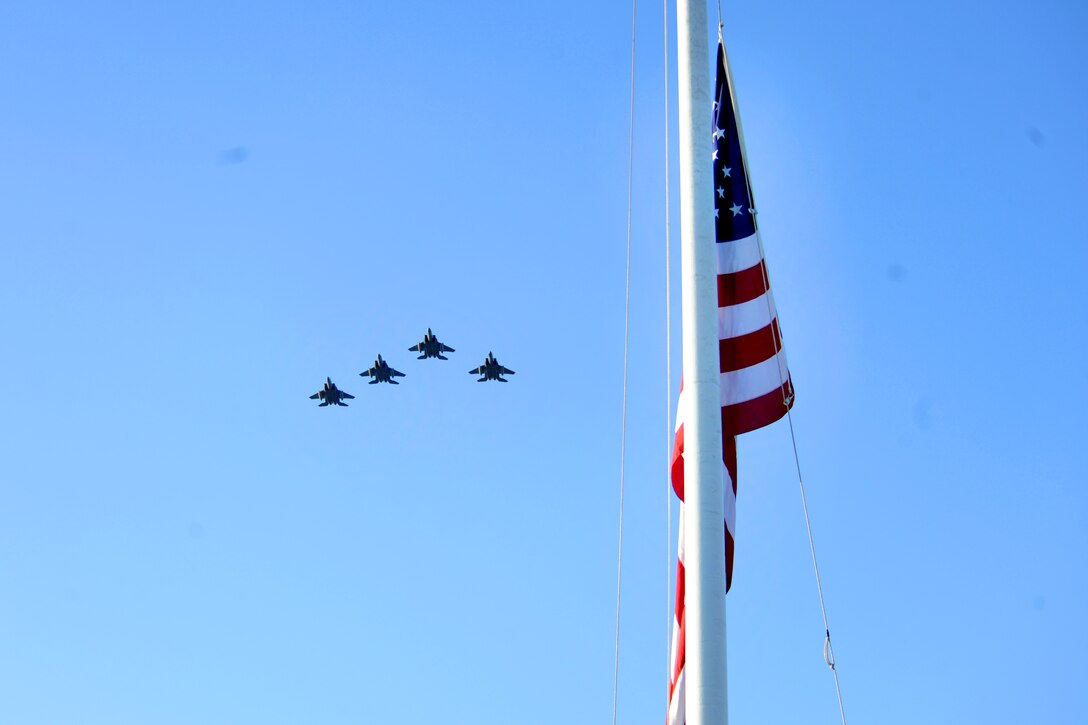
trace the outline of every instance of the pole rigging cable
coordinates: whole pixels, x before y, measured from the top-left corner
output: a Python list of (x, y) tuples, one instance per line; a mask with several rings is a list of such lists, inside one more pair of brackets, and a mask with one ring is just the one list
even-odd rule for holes
[(670, 167), (669, 125), (670, 105), (669, 80), (670, 71), (669, 54), (669, 0), (663, 0), (664, 126), (664, 215), (665, 259), (665, 305), (666, 423), (665, 489), (666, 501), (666, 588), (666, 602), (665, 659), (666, 663), (665, 692), (665, 708), (667, 712), (669, 701), (669, 683), (672, 674), (671, 645), (673, 613), (672, 588), (672, 530), (671, 443), (672, 430), (671, 347), (671, 236), (670, 213)]
[(625, 473), (628, 362), (629, 358), (630, 298), (632, 205), (633, 191), (633, 148), (634, 126), (636, 40), (637, 18), (637, 0), (632, 0), (629, 125), (627, 205), (626, 216), (626, 260), (625, 283), (623, 367), (623, 395), (621, 424), (618, 541), (615, 640), (612, 715), (612, 724), (616, 725), (618, 712), (618, 690), (622, 588), (623, 524)]

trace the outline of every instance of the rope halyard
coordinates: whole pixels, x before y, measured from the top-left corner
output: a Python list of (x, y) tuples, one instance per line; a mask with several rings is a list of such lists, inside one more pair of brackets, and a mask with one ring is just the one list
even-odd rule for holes
[(629, 347), (631, 257), (631, 236), (633, 196), (633, 153), (637, 9), (637, 0), (632, 0), (631, 63), (629, 129), (629, 138), (626, 251), (623, 375), (623, 393), (621, 437), (617, 577), (613, 702), (612, 707), (612, 724), (616, 725), (618, 709), (618, 681), (620, 646), (620, 631), (622, 592), (623, 518), (627, 408), (627, 390)]
[(669, 684), (672, 674), (671, 645), (673, 614), (672, 573), (673, 569), (671, 521), (672, 499), (673, 494), (671, 483), (672, 426), (671, 413), (672, 406), (671, 377), (671, 229), (670, 225), (669, 122), (670, 105), (669, 84), (669, 0), (663, 0), (664, 94), (664, 151), (665, 281), (665, 316), (666, 396), (666, 473), (665, 477), (666, 511), (666, 641), (665, 652), (666, 666), (665, 689), (665, 708), (667, 713), (669, 704)]
[(833, 675), (842, 724), (846, 725), (845, 711), (839, 678), (832, 647), (826, 607), (816, 555), (812, 530), (799, 459), (791, 412), (787, 410), (787, 417), (789, 425), (803, 509), (810, 547), (811, 556), (814, 569), (823, 622), (825, 627), (824, 658)]

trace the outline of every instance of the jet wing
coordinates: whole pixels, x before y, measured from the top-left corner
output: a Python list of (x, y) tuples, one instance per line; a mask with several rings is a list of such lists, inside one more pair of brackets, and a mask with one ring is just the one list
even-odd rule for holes
[(390, 367), (389, 370), (391, 376), (403, 377), (406, 375), (405, 374)]
[(376, 373), (376, 368), (373, 367), (359, 374), (361, 376), (367, 376), (374, 377)]
[(438, 343), (440, 352), (454, 352), (455, 349), (446, 345), (442, 343)]
[(469, 374), (477, 375), (481, 375), (484, 374), (484, 369), (483, 365), (473, 369), (469, 371)]
[(322, 398), (321, 393), (324, 391), (320, 391), (308, 397), (313, 400), (314, 400)]
[(512, 375), (516, 372), (505, 367), (500, 365), (499, 367), (500, 369), (500, 374), (508, 375)]
[(424, 344), (425, 343), (421, 342), (407, 349), (410, 351), (422, 352), (424, 349)]
[(353, 399), (356, 397), (343, 391), (340, 391), (340, 396), (343, 398), (349, 399)]

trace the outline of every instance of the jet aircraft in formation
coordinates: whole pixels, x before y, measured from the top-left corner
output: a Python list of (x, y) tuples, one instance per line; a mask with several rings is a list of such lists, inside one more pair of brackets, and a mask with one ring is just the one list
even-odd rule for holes
[[(423, 340), (408, 350), (422, 353), (416, 359), (435, 358), (443, 360), (449, 359), (443, 353), (456, 351), (439, 341), (429, 327)], [(514, 375), (514, 371), (500, 364), (490, 351), (482, 365), (472, 370), (470, 374), (481, 376), (477, 382), (492, 380), (508, 382), (502, 375)], [(402, 372), (395, 370), (379, 354), (373, 367), (361, 373), (360, 376), (371, 377), (370, 384), (385, 382), (392, 384), (400, 384), (393, 378), (406, 376)], [(332, 383), (331, 378), (327, 378), (323, 389), (309, 397), (322, 400), (318, 407), (325, 407), (329, 405), (347, 406), (343, 399), (355, 399), (353, 396), (339, 389)]]
[(430, 328), (428, 328), (423, 340), (415, 345), (409, 348), (409, 351), (421, 352), (417, 359), (433, 358), (437, 358), (441, 360), (449, 359), (442, 354), (444, 352), (454, 352), (454, 349), (440, 342), (432, 332)]
[(379, 354), (373, 367), (359, 374), (361, 376), (368, 376), (373, 378), (368, 384), (374, 384), (382, 382), (386, 382), (392, 384), (399, 384), (393, 377), (403, 377), (404, 373), (396, 370), (390, 366), (382, 358)]
[(501, 365), (494, 356), (492, 352), (490, 352), (482, 365), (470, 371), (469, 374), (478, 375), (482, 375), (476, 382), (484, 382), (490, 380), (496, 380), (500, 382), (509, 382), (501, 376), (504, 375), (512, 375), (516, 372)]
[(349, 407), (342, 401), (345, 399), (354, 399), (353, 395), (341, 390), (327, 377), (326, 382), (321, 390), (310, 396), (310, 399), (319, 399), (322, 401), (318, 407), (325, 407), (331, 404), (345, 407)]

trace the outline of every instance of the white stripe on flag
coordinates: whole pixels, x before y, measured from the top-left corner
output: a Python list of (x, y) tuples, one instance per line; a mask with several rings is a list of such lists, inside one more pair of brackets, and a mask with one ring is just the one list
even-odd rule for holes
[(754, 332), (770, 325), (777, 313), (771, 293), (767, 292), (762, 295), (746, 302), (718, 308), (718, 323), (719, 339), (728, 339)]
[(678, 539), (678, 552), (677, 557), (679, 562), (683, 563), (684, 559), (685, 548), (684, 543), (685, 539), (684, 534), (685, 530), (684, 517), (684, 504), (681, 500), (680, 505), (678, 529), (679, 530)]
[(672, 700), (669, 705), (668, 721), (666, 725), (684, 725), (686, 717), (685, 706), (684, 668), (680, 670), (675, 687), (673, 691)]
[(731, 274), (745, 270), (759, 264), (762, 260), (762, 249), (758, 230), (755, 234), (738, 240), (723, 242), (717, 242), (717, 271), (719, 275)]
[(785, 354), (781, 349), (776, 356), (746, 368), (721, 374), (720, 388), (722, 407), (754, 399), (780, 388), (788, 378)]

